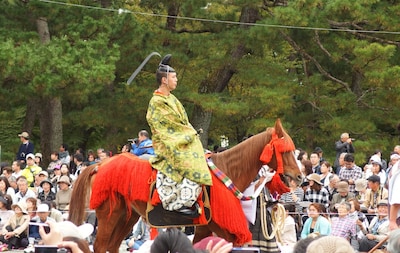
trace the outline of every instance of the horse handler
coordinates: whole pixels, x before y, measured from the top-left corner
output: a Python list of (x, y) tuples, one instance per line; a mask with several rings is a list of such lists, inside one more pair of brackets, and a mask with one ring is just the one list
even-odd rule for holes
[(150, 159), (151, 166), (158, 170), (157, 176), (156, 187), (164, 209), (172, 211), (180, 211), (186, 214), (188, 210), (195, 210), (197, 213), (197, 208), (192, 208), (201, 192), (201, 185), (212, 185), (211, 175), (206, 162), (204, 154), (204, 150), (197, 132), (190, 123), (185, 110), (180, 101), (170, 92), (176, 89), (178, 80), (176, 72), (173, 68), (168, 65), (171, 55), (167, 55), (161, 61), (156, 72), (156, 79), (159, 87), (153, 94), (148, 107), (146, 118), (152, 132), (153, 145), (156, 156)]

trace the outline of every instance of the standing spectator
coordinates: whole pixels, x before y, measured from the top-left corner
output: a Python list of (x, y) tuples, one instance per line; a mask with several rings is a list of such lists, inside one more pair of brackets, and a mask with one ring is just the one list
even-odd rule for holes
[(26, 178), (22, 176), (17, 180), (17, 185), (19, 190), (16, 194), (16, 201), (19, 202), (22, 200), (26, 201), (27, 198), (31, 197), (36, 198), (36, 196), (34, 192), (30, 189), (28, 187), (28, 183)]
[(377, 204), (382, 200), (384, 200), (388, 198), (388, 190), (380, 186), (380, 180), (379, 176), (375, 175), (371, 175), (367, 180), (368, 180), (368, 188), (365, 195), (365, 200), (363, 204), (367, 209), (368, 214), (376, 214), (377, 212)]
[(320, 160), (320, 164), (324, 161), (325, 161), (324, 157), (323, 156), (323, 151), (321, 147), (317, 147), (314, 149), (314, 153), (317, 153)]
[(311, 202), (316, 203), (322, 204), (325, 208), (329, 208), (329, 194), (327, 190), (323, 187), (321, 182), (320, 181), (320, 177), (318, 174), (314, 173), (306, 177), (309, 181), (309, 188), (306, 190), (304, 199)]
[(312, 165), (312, 169), (313, 173), (320, 174), (321, 174), (320, 167), (320, 157), (319, 159), (318, 153), (314, 152), (310, 154), (310, 160)]
[(388, 210), (388, 204), (387, 200), (381, 200), (378, 204), (378, 208), (377, 216), (373, 218), (368, 229), (363, 231), (366, 236), (360, 240), (359, 245), (359, 252), (368, 252), (381, 241), (385, 239), (389, 233), (389, 229)]
[(0, 176), (0, 196), (5, 196), (6, 194), (10, 196), (14, 204), (15, 202), (16, 204), (15, 192), (13, 188), (11, 187), (9, 182), (7, 178), (3, 176)]
[(384, 187), (388, 189), (389, 185), (390, 178), (393, 174), (392, 170), (395, 164), (398, 166), (398, 163), (397, 163), (400, 159), (400, 155), (394, 152), (393, 152), (390, 157), (390, 160), (389, 165), (386, 171), (386, 177), (387, 179)]
[(324, 235), (329, 235), (331, 232), (331, 224), (328, 219), (322, 216), (322, 207), (320, 204), (316, 203), (311, 203), (308, 208), (308, 214), (309, 218), (305, 221), (301, 234), (302, 239), (307, 237), (311, 234)]
[(343, 202), (339, 204), (338, 203), (337, 209), (338, 213), (338, 217), (333, 217), (331, 220), (332, 228), (331, 235), (336, 236), (342, 237), (348, 240), (349, 241), (356, 236), (356, 221), (348, 215), (351, 209), (351, 205), (347, 202)]
[(64, 143), (60, 145), (59, 150), (59, 158), (61, 162), (62, 163), (64, 163), (68, 164), (68, 168), (71, 161), (70, 155), (68, 149), (68, 145)]
[(396, 173), (392, 174), (390, 179), (389, 182), (389, 191), (388, 196), (389, 194), (390, 212), (390, 229), (392, 230), (397, 229), (400, 223), (400, 175), (400, 171), (399, 169)]
[(81, 172), (82, 166), (83, 166), (84, 158), (83, 154), (79, 153), (75, 154), (74, 156), (75, 172), (73, 178), (74, 180), (78, 177)]
[(57, 191), (56, 196), (55, 202), (57, 207), (60, 211), (64, 211), (69, 204), (71, 199), (72, 191), (71, 187), (70, 189), (71, 182), (68, 176), (63, 176), (59, 179), (58, 183), (59, 187), (59, 191)]
[(338, 207), (339, 207), (341, 203), (346, 202), (350, 199), (355, 197), (354, 193), (350, 193), (349, 190), (349, 186), (347, 182), (345, 181), (340, 181), (337, 185), (337, 192), (339, 193), (334, 194), (331, 202), (330, 203), (330, 211), (334, 213), (337, 213), (338, 211)]
[(17, 136), (21, 137), (20, 138), (21, 143), (19, 147), (19, 149), (17, 153), (16, 158), (17, 161), (22, 161), (20, 162), (25, 163), (27, 154), (34, 153), (34, 145), (33, 143), (29, 141), (29, 135), (27, 132), (23, 132)]
[(355, 192), (355, 182), (357, 179), (362, 178), (362, 172), (361, 168), (356, 165), (355, 162), (354, 156), (351, 154), (346, 154), (344, 158), (344, 162), (345, 168), (341, 169), (339, 174), (339, 178), (342, 180), (347, 180), (349, 184), (349, 191), (351, 192)]
[(87, 159), (88, 163), (89, 161), (89, 165), (95, 164), (96, 162), (96, 158), (94, 153), (91, 149), (89, 152), (88, 150)]
[(154, 151), (152, 141), (149, 137), (149, 133), (145, 130), (141, 130), (138, 134), (138, 138), (134, 140), (133, 144), (132, 145), (131, 153), (136, 155), (143, 159), (147, 160), (155, 154)]
[(387, 249), (386, 247), (387, 253), (398, 253), (400, 248), (400, 229), (396, 229), (390, 233), (390, 236), (388, 242)]
[(340, 137), (340, 140), (335, 143), (336, 157), (336, 159), (334, 165), (335, 168), (339, 168), (339, 157), (341, 153), (354, 153), (355, 151), (355, 150), (352, 143), (352, 139), (350, 138), (348, 133), (342, 133)]
[(324, 187), (328, 186), (330, 182), (329, 177), (333, 174), (329, 171), (331, 170), (331, 166), (329, 162), (325, 160), (320, 163), (321, 181), (321, 182), (324, 186)]
[(0, 237), (0, 241), (4, 243), (0, 251), (6, 251), (10, 249), (15, 248), (25, 247), (28, 245), (27, 232), (29, 221), (30, 219), (27, 213), (26, 204), (24, 200), (23, 200), (13, 205), (12, 208), (14, 210), (14, 214), (10, 218), (5, 224), (2, 230), (2, 234)]

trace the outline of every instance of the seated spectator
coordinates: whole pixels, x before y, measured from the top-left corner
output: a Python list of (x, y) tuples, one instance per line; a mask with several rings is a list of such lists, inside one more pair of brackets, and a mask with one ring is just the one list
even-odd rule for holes
[(351, 243), (356, 251), (358, 251), (359, 247), (359, 245), (358, 240), (362, 239), (364, 237), (364, 233), (362, 231), (369, 227), (369, 223), (367, 218), (365, 214), (360, 210), (360, 205), (357, 199), (355, 198), (353, 199), (349, 199), (348, 202), (350, 203), (351, 207), (349, 215), (356, 223), (356, 236), (355, 240), (352, 240)]
[(15, 213), (10, 218), (4, 225), (2, 231), (2, 235), (0, 235), (0, 240), (3, 244), (0, 251), (5, 251), (10, 250), (13, 248), (18, 249), (22, 247), (24, 248), (28, 245), (27, 232), (29, 222), (30, 218), (27, 212), (25, 200), (23, 200), (11, 206)]
[(306, 200), (304, 201), (309, 201), (315, 203), (319, 203), (323, 205), (327, 208), (329, 207), (329, 194), (327, 190), (323, 187), (321, 182), (320, 181), (320, 175), (314, 173), (306, 177), (309, 181), (309, 188), (306, 190), (304, 199)]
[(287, 253), (288, 249), (293, 249), (293, 248), (297, 241), (296, 224), (295, 220), (292, 215), (294, 215), (295, 210), (295, 206), (292, 204), (284, 204), (285, 210), (285, 218), (284, 227), (282, 231), (278, 231), (280, 240), (280, 248), (283, 252), (283, 248), (285, 248)]
[(321, 168), (320, 166), (321, 175), (320, 173), (321, 179), (322, 180), (320, 180), (324, 187), (328, 186), (330, 181), (329, 179), (331, 175), (334, 175), (331, 172), (331, 168), (332, 170), (330, 163), (328, 161), (324, 160), (323, 162), (322, 160), (320, 164)]
[(59, 191), (57, 191), (56, 196), (55, 202), (57, 206), (57, 209), (61, 210), (59, 211), (63, 211), (65, 210), (67, 205), (69, 205), (71, 199), (72, 193), (72, 189), (70, 188), (71, 182), (69, 177), (67, 176), (61, 176), (61, 177), (57, 183), (59, 186)]
[(341, 237), (333, 236), (324, 236), (313, 241), (309, 244), (307, 248), (306, 253), (354, 253), (354, 251), (349, 242), (345, 239)]
[(337, 193), (336, 185), (340, 180), (338, 175), (334, 174), (332, 174), (329, 178), (329, 182), (328, 186), (325, 186), (329, 194), (329, 201), (331, 201), (333, 197), (334, 194)]
[(22, 200), (26, 201), (27, 198), (31, 197), (36, 198), (36, 194), (30, 189), (28, 187), (28, 183), (27, 179), (23, 176), (20, 176), (17, 180), (17, 184), (19, 191), (16, 193), (15, 198), (16, 201), (19, 202)]
[(355, 196), (361, 205), (362, 204), (363, 204), (365, 200), (365, 195), (367, 187), (368, 181), (366, 179), (362, 178), (363, 179), (357, 179), (355, 182), (355, 189), (356, 193)]
[(59, 223), (47, 222), (50, 228), (50, 232), (46, 233), (43, 226), (39, 226), (39, 232), (45, 246), (56, 246), (59, 248), (63, 248), (67, 249), (67, 252), (76, 253), (91, 253), (88, 242), (87, 243), (86, 239), (93, 231), (93, 226), (90, 224), (83, 224), (78, 227), (69, 221), (65, 221)]
[(36, 216), (37, 204), (37, 198), (31, 197), (30, 197), (26, 199), (27, 210), (28, 214), (30, 216), (30, 220), (31, 219)]
[[(50, 217), (49, 216), (50, 212), (49, 210), (49, 206), (46, 204), (40, 204), (37, 209), (36, 213), (38, 215), (31, 219), (31, 222), (41, 223), (45, 223), (49, 221), (55, 222), (55, 220)], [(41, 238), (39, 232), (39, 226), (37, 225), (29, 225), (29, 236), (30, 238), (34, 238), (36, 242), (40, 243)], [(34, 245), (30, 245), (28, 246), (32, 249), (30, 250), (26, 250), (26, 252), (33, 252), (34, 250)], [(44, 228), (47, 233), (49, 232), (49, 228), (47, 226)]]
[(338, 217), (333, 217), (331, 220), (332, 228), (331, 233), (330, 235), (344, 238), (349, 241), (356, 236), (356, 221), (348, 215), (351, 209), (351, 205), (347, 202), (343, 202), (339, 204), (338, 203), (337, 209), (338, 213)]
[(337, 193), (333, 195), (332, 200), (330, 204), (330, 208), (329, 208), (332, 213), (336, 213), (338, 212), (337, 208), (339, 204), (347, 201), (350, 199), (355, 197), (354, 194), (354, 193), (349, 192), (349, 184), (345, 181), (339, 181), (341, 182), (337, 183)]
[(150, 227), (147, 223), (143, 217), (140, 217), (136, 225), (136, 228), (133, 232), (131, 237), (126, 240), (126, 243), (128, 247), (128, 250), (131, 251), (138, 250), (143, 243), (150, 239)]
[(363, 232), (366, 235), (359, 242), (359, 252), (367, 252), (377, 245), (380, 241), (385, 239), (389, 233), (388, 207), (388, 200), (382, 200), (378, 203), (377, 208), (378, 212), (376, 217), (373, 218), (367, 230), (364, 229)]
[(311, 203), (308, 208), (308, 214), (309, 218), (304, 222), (303, 228), (301, 234), (301, 238), (305, 238), (311, 234), (324, 235), (329, 235), (331, 232), (331, 224), (328, 220), (328, 219), (322, 216), (322, 208), (320, 204), (316, 203)]
[(45, 201), (51, 201), (55, 200), (56, 196), (55, 192), (53, 190), (52, 192), (53, 186), (53, 184), (47, 179), (45, 180), (43, 180), (40, 184), (42, 191), (39, 193), (37, 198), (42, 202)]
[(6, 194), (10, 195), (12, 200), (16, 199), (15, 198), (15, 191), (10, 185), (8, 178), (4, 176), (0, 176), (0, 195), (3, 196)]
[(363, 204), (366, 208), (368, 213), (371, 214), (376, 214), (377, 212), (377, 205), (380, 201), (388, 198), (388, 190), (380, 186), (380, 177), (376, 175), (372, 175), (367, 179), (368, 181), (368, 188), (365, 195), (365, 200)]
[(45, 201), (41, 203), (43, 203), (48, 205), (49, 207), (50, 213), (49, 217), (53, 218), (56, 222), (60, 222), (64, 221), (63, 215), (61, 211), (56, 208), (56, 206), (55, 201)]
[(12, 201), (11, 196), (6, 194), (7, 195), (1, 196), (0, 197), (0, 231), (1, 231), (10, 218), (14, 213), (11, 209)]
[(296, 185), (298, 184), (292, 179), (291, 180), (290, 178), (289, 183), (290, 192), (289, 192), (282, 194), (279, 200), (282, 203), (291, 203), (295, 204), (297, 213), (301, 213), (302, 211), (302, 207), (301, 207), (299, 202), (303, 201), (304, 196), (304, 192), (302, 188)]

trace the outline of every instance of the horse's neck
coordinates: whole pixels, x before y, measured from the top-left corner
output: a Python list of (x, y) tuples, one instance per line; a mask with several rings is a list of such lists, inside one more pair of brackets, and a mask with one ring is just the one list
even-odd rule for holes
[(240, 191), (244, 191), (257, 176), (258, 172), (262, 165), (259, 159), (261, 151), (259, 152), (252, 152), (248, 150), (244, 149), (234, 150), (232, 149), (221, 153), (213, 154), (211, 158), (216, 166), (218, 168), (226, 174)]

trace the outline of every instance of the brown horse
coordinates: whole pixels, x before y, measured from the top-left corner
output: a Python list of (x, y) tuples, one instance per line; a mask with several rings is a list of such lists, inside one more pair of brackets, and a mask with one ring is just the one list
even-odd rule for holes
[[(85, 218), (85, 211), (90, 198), (90, 207), (95, 209), (98, 222), (98, 227), (94, 249), (96, 253), (109, 251), (111, 253), (118, 252), (121, 242), (130, 231), (140, 216), (145, 216), (147, 201), (149, 194), (149, 183), (154, 180), (152, 176), (152, 170), (148, 162), (129, 154), (122, 154), (114, 156), (98, 165), (89, 167), (82, 172), (75, 183), (69, 210), (69, 219), (76, 224), (81, 224)], [(263, 163), (259, 158), (269, 152), (271, 157), (266, 161), (269, 167), (275, 169), (282, 167), (279, 182), (284, 182), (287, 186), (289, 177), (299, 183), (303, 180), (293, 154), (294, 145), (292, 140), (283, 128), (279, 118), (275, 124), (274, 128), (270, 128), (223, 152), (212, 154), (211, 158), (215, 165), (229, 177), (239, 190), (243, 192), (256, 177)], [(213, 211), (211, 221), (205, 226), (197, 226), (194, 241), (198, 241), (214, 232), (219, 236), (231, 242), (237, 242), (237, 235), (220, 226), (217, 220), (217, 213)], [(271, 145), (274, 138), (282, 143), (280, 148)], [(292, 147), (286, 150), (283, 146)], [(229, 208), (221, 212), (229, 212)], [(141, 166), (140, 170), (134, 169)], [(144, 184), (138, 183), (138, 179)], [(211, 203), (214, 197), (211, 195)]]

